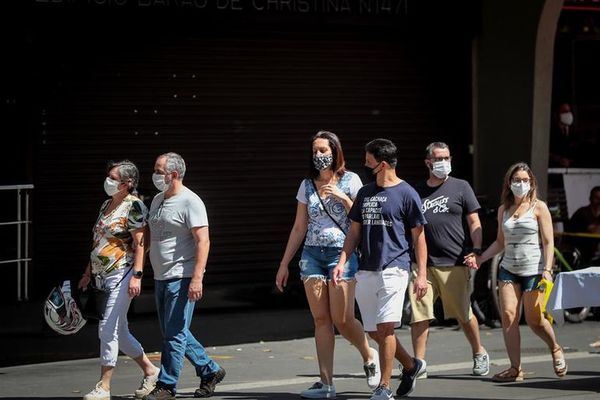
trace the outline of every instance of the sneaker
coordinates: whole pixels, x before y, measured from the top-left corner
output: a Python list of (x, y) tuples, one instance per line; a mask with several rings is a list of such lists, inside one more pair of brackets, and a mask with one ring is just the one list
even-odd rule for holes
[(175, 393), (171, 389), (161, 386), (159, 381), (152, 391), (147, 395), (142, 398), (145, 400), (175, 400), (176, 398)]
[(379, 385), (375, 390), (373, 394), (370, 399), (371, 400), (394, 400), (394, 397), (391, 390), (385, 386), (381, 385)]
[(140, 399), (149, 394), (155, 387), (158, 380), (158, 371), (156, 374), (144, 377), (141, 382), (139, 387), (134, 393), (135, 398)]
[(373, 355), (373, 361), (365, 363), (363, 366), (367, 380), (367, 383), (370, 389), (375, 389), (379, 384), (381, 379), (381, 375), (379, 363), (379, 356), (377, 350), (370, 348)]
[(483, 352), (485, 353), (480, 353), (476, 354), (473, 358), (473, 367), (472, 371), (473, 375), (478, 376), (485, 376), (489, 374), (490, 366), (490, 362), (488, 352)]
[[(422, 379), (426, 379), (428, 378), (428, 374), (426, 368), (425, 368), (417, 375), (416, 379), (418, 380)], [(398, 378), (400, 380), (402, 379), (403, 373), (403, 367), (400, 363), (399, 367), (400, 371)]]
[(208, 377), (202, 377), (201, 382), (198, 389), (195, 390), (194, 397), (198, 398), (202, 398), (211, 397), (214, 393), (216, 385), (222, 381), (226, 374), (225, 370), (221, 367), (217, 372), (212, 375)]
[(301, 392), (300, 395), (301, 398), (316, 399), (324, 399), (329, 398), (331, 399), (336, 398), (336, 391), (334, 385), (326, 385), (319, 381), (314, 383), (310, 388)]
[(416, 378), (422, 370), (426, 370), (426, 362), (417, 358), (413, 358), (415, 365), (411, 371), (404, 369), (401, 382), (396, 392), (399, 397), (406, 396), (412, 392), (416, 386)]
[(85, 395), (82, 400), (110, 400), (111, 396), (110, 391), (108, 391), (101, 386), (101, 382), (98, 382), (93, 390)]

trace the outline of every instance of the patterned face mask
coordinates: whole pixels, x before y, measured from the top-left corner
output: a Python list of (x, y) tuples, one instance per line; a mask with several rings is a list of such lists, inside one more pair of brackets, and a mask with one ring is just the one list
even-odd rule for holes
[(316, 169), (320, 171), (324, 170), (328, 168), (332, 165), (333, 160), (333, 156), (331, 154), (327, 155), (320, 155), (318, 154), (313, 156), (313, 164)]

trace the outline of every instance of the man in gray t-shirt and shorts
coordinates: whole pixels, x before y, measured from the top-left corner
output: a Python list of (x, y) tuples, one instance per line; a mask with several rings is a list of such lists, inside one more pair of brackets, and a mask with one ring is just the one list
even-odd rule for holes
[[(429, 179), (415, 187), (422, 201), (422, 211), (428, 223), (424, 226), (428, 251), (427, 264), (427, 283), (429, 289), (423, 299), (418, 299), (409, 289), (412, 311), (411, 332), (415, 357), (424, 359), (425, 357), (430, 319), (434, 319), (434, 303), (439, 296), (442, 300), (445, 318), (456, 318), (472, 348), (473, 362), (473, 375), (481, 376), (489, 374), (489, 356), (481, 344), (478, 321), (473, 315), (470, 303), (470, 268), (464, 265), (464, 257), (472, 252), (481, 254), (482, 231), (478, 213), (480, 206), (469, 183), (449, 176), (451, 169), (450, 148), (444, 142), (434, 142), (427, 147), (425, 163), (429, 170)], [(427, 377), (426, 370), (419, 378)]]

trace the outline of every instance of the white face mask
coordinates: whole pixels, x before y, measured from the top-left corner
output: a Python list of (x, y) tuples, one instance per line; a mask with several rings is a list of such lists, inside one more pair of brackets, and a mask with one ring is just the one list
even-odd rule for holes
[(167, 184), (165, 181), (165, 175), (155, 173), (152, 175), (152, 179), (155, 186), (159, 191), (164, 192), (168, 190), (170, 186), (170, 183)]
[(120, 192), (121, 191), (117, 188), (120, 184), (120, 182), (112, 179), (109, 177), (107, 177), (104, 182), (104, 189), (106, 194), (111, 197), (116, 194)]
[(452, 169), (451, 168), (451, 162), (449, 161), (444, 160), (440, 161), (436, 161), (432, 163), (432, 171), (433, 175), (440, 179), (444, 179), (448, 176)]
[(512, 192), (515, 197), (522, 197), (529, 193), (530, 189), (530, 183), (526, 182), (521, 182), (519, 183), (513, 182), (510, 187)]
[(568, 126), (571, 126), (573, 123), (574, 118), (572, 112), (567, 112), (559, 114), (559, 117), (561, 124)]

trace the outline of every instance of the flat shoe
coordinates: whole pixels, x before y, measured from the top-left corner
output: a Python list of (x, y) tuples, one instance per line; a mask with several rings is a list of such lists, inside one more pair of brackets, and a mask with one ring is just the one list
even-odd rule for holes
[(492, 377), (492, 381), (497, 382), (508, 382), (523, 381), (524, 378), (522, 369), (512, 366), (511, 367), (497, 374)]

